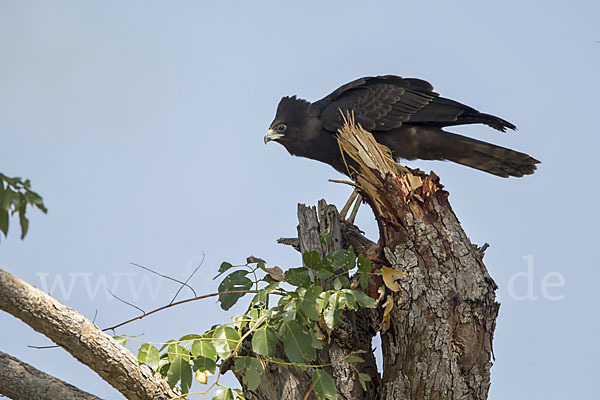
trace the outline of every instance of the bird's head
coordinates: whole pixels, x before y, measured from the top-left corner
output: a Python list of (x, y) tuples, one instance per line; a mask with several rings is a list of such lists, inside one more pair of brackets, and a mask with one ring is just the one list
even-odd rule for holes
[(278, 106), (275, 118), (269, 127), (268, 131), (264, 138), (265, 144), (271, 141), (277, 141), (285, 146), (288, 142), (293, 141), (302, 140), (303, 134), (307, 128), (307, 124), (313, 119), (314, 115), (310, 102), (292, 96), (282, 98)]

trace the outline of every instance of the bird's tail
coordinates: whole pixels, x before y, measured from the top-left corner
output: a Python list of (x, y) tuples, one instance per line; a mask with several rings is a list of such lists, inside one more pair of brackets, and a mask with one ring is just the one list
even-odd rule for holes
[(460, 135), (447, 132), (442, 132), (446, 135), (449, 135), (452, 143), (444, 157), (445, 159), (502, 177), (521, 177), (525, 175), (533, 174), (539, 161), (527, 154)]

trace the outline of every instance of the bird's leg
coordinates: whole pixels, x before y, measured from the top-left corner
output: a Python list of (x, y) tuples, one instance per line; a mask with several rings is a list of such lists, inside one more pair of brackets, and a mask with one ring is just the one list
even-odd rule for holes
[[(362, 201), (362, 197), (355, 188), (348, 200), (342, 209), (340, 213), (340, 218), (349, 222), (353, 224), (359, 208)], [(347, 218), (348, 213), (353, 203), (354, 203), (354, 207), (353, 207), (351, 212), (349, 218)]]
[(349, 222), (353, 225), (360, 206), (362, 202), (362, 197), (361, 195), (357, 193), (357, 195), (355, 203), (352, 211), (350, 215), (350, 217), (348, 221)]
[(342, 220), (346, 220), (346, 217), (351, 206), (358, 195), (358, 193), (356, 189), (354, 189), (349, 198), (342, 209), (339, 214)]

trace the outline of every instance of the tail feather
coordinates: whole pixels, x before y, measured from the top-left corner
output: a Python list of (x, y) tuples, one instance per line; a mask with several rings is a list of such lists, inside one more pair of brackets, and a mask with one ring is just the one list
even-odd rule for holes
[(525, 175), (533, 174), (539, 161), (527, 154), (464, 136), (444, 131), (438, 128), (420, 126), (415, 128), (410, 126), (386, 132), (378, 132), (375, 136), (376, 140), (389, 148), (396, 159), (413, 160), (417, 159), (432, 160), (448, 160), (495, 175), (502, 177), (521, 177)]
[(452, 146), (452, 150), (444, 158), (448, 160), (502, 177), (521, 177), (525, 175), (533, 174), (537, 167), (539, 161), (527, 154), (474, 139), (454, 134), (450, 134), (446, 132), (446, 134), (452, 135), (454, 140), (461, 144), (457, 146)]

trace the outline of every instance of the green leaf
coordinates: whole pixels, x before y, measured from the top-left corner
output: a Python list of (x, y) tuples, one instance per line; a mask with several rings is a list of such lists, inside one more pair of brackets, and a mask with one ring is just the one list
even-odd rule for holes
[(333, 253), (328, 255), (327, 258), (332, 265), (335, 270), (339, 269), (344, 266), (346, 265), (347, 255), (347, 254), (346, 250), (342, 249), (341, 250), (337, 250)]
[(181, 363), (181, 381), (180, 386), (183, 394), (184, 393), (188, 393), (190, 390), (192, 384), (193, 378), (193, 374), (192, 369), (188, 361), (186, 363), (184, 359)]
[(275, 347), (278, 341), (277, 333), (273, 329), (269, 327), (265, 327), (257, 330), (253, 335), (252, 340), (252, 348), (254, 352), (261, 355), (268, 356), (272, 356), (275, 351)]
[(371, 263), (369, 259), (360, 254), (357, 259), (357, 265), (359, 270), (364, 273), (370, 273), (371, 271)]
[(218, 289), (220, 292), (229, 290), (233, 290), (237, 286), (244, 286), (248, 281), (253, 282), (245, 276), (250, 272), (245, 270), (239, 270), (233, 272), (224, 278), (220, 285)]
[(255, 321), (259, 319), (261, 314), (261, 309), (262, 308), (254, 307), (249, 311), (248, 316), (251, 320)]
[(244, 369), (250, 367), (252, 364), (252, 358), (247, 356), (241, 356), (243, 357), (238, 357), (235, 361), (234, 366), (235, 364), (235, 370), (240, 372)]
[(125, 346), (128, 338), (125, 336), (115, 335), (114, 337), (113, 335), (113, 339), (117, 341), (120, 345)]
[(168, 355), (168, 358), (171, 363), (175, 360), (176, 357), (182, 357), (185, 361), (189, 362), (190, 358), (190, 353), (188, 349), (180, 345), (175, 343), (171, 343), (168, 347), (167, 351)]
[(342, 287), (346, 288), (350, 287), (350, 282), (346, 275), (339, 275), (339, 278), (342, 285)]
[(320, 308), (317, 303), (317, 299), (322, 291), (321, 286), (312, 286), (308, 288), (302, 297), (299, 304), (300, 308), (306, 315), (310, 319), (314, 321), (318, 320), (320, 317)]
[(258, 263), (262, 263), (263, 265), (267, 262), (266, 261), (258, 257), (252, 256), (248, 256), (246, 260), (247, 264)]
[(311, 329), (309, 332), (311, 336), (311, 343), (312, 347), (319, 350), (323, 348), (323, 344), (322, 343), (316, 336), (315, 331)]
[(236, 359), (235, 364), (235, 369), (237, 373), (239, 373), (245, 370), (243, 374), (243, 380), (247, 387), (251, 391), (256, 389), (260, 383), (260, 374), (263, 370), (262, 364), (259, 360), (244, 356)]
[(288, 322), (296, 320), (297, 314), (296, 308), (294, 307), (291, 308), (291, 309), (281, 314), (281, 317), (284, 322)]
[(253, 391), (257, 389), (260, 384), (261, 379), (261, 375), (260, 371), (256, 368), (254, 367), (250, 367), (252, 368), (247, 368), (246, 374), (244, 374), (244, 380), (249, 391)]
[(315, 270), (319, 270), (323, 268), (323, 263), (322, 263), (320, 255), (315, 251), (307, 251), (302, 254), (303, 263), (307, 268)]
[(219, 388), (214, 394), (212, 398), (212, 400), (235, 400), (235, 398), (233, 390), (229, 388)]
[(317, 302), (321, 310), (324, 310), (328, 306), (331, 295), (331, 292), (327, 291), (326, 292), (322, 292), (317, 300)]
[(303, 296), (306, 300), (306, 298), (316, 299), (315, 300), (319, 297), (323, 290), (321, 286), (319, 285), (314, 285), (308, 288), (307, 288), (305, 292), (304, 291)]
[(7, 235), (9, 226), (9, 217), (18, 212), (21, 231), (21, 240), (25, 237), (28, 231), (29, 225), (29, 221), (26, 217), (27, 206), (32, 205), (47, 213), (47, 211), (43, 204), (43, 199), (36, 193), (30, 190), (30, 183), (28, 179), (23, 182), (21, 178), (9, 178), (0, 173), (0, 233)]
[(369, 275), (365, 274), (361, 274), (360, 281), (360, 287), (364, 290), (366, 290), (369, 284), (370, 282), (371, 284), (372, 280)]
[(359, 380), (363, 389), (364, 390), (366, 391), (367, 390), (366, 383), (371, 381), (372, 379), (370, 376), (370, 375), (363, 373), (359, 373)]
[(325, 370), (321, 369), (315, 369), (312, 376), (312, 381), (314, 385), (315, 383), (314, 390), (315, 393), (319, 399), (337, 400), (337, 393), (334, 380), (332, 378)]
[(354, 363), (363, 362), (364, 360), (360, 357), (353, 355), (351, 355), (347, 357), (342, 360), (347, 363)]
[(325, 270), (321, 270), (317, 272), (317, 278), (321, 280), (326, 280), (330, 278), (334, 275), (332, 272)]
[(290, 284), (294, 286), (303, 286), (309, 284), (311, 281), (310, 276), (306, 267), (299, 267), (297, 268), (291, 268), (285, 272), (285, 281)]
[(177, 355), (172, 362), (167, 373), (167, 380), (170, 386), (173, 387), (177, 384), (178, 381), (182, 381), (180, 385), (182, 393), (188, 393), (192, 383), (193, 373), (189, 362), (184, 359), (185, 358)]
[(232, 317), (232, 321), (233, 323), (231, 326), (235, 329), (239, 330), (246, 326), (248, 317), (244, 315), (236, 315)]
[(365, 293), (363, 291), (357, 290), (353, 290), (345, 289), (348, 291), (352, 293), (352, 294), (356, 299), (356, 300), (361, 307), (371, 308), (375, 308), (377, 303), (378, 302), (374, 299), (370, 297)]
[(220, 266), (218, 271), (219, 273), (214, 279), (218, 278), (219, 276), (231, 268), (234, 267), (231, 263), (227, 262), (222, 262)]
[(26, 235), (28, 231), (29, 223), (28, 219), (25, 216), (25, 205), (23, 205), (19, 210), (19, 218), (21, 230), (21, 240), (23, 240)]
[(160, 347), (159, 352), (161, 352), (173, 342), (175, 341), (173, 340), (169, 340)]
[[(219, 292), (251, 290), (253, 283), (246, 275), (250, 272), (243, 270), (239, 270), (233, 272), (226, 277), (224, 279), (219, 286)], [(228, 311), (238, 300), (247, 293), (232, 293), (230, 294), (223, 294), (219, 295), (219, 301), (221, 304), (221, 308)]]
[(217, 354), (214, 346), (211, 341), (212, 341), (212, 336), (210, 339), (204, 338), (199, 338), (193, 341), (191, 348), (191, 352), (194, 357), (202, 357), (211, 358), (216, 360)]
[(346, 270), (350, 270), (354, 268), (356, 263), (356, 256), (352, 248), (346, 250), (337, 250), (332, 254), (328, 256), (329, 259), (334, 271), (336, 271), (342, 268)]
[(29, 190), (25, 192), (25, 197), (28, 203), (34, 205), (38, 206), (43, 205), (43, 200), (41, 196), (36, 193), (32, 191)]
[(263, 305), (268, 308), (268, 293), (266, 289), (261, 289), (254, 297), (251, 302), (251, 305)]
[(339, 276), (334, 279), (333, 284), (335, 290), (340, 290), (343, 286)]
[(241, 338), (239, 332), (231, 327), (225, 326), (220, 326), (214, 331), (213, 335), (212, 342), (218, 355), (225, 360), (236, 347)]
[(145, 342), (140, 348), (138, 352), (138, 356), (137, 357), (139, 362), (149, 364), (152, 368), (157, 369), (160, 359), (160, 355), (158, 349), (154, 346)]
[(288, 322), (283, 322), (279, 330), (280, 337), (284, 345), (284, 350), (289, 360), (295, 363), (303, 363), (305, 359), (311, 361), (316, 359), (316, 352), (312, 345), (312, 339), (306, 327), (293, 320)]
[(353, 294), (349, 290), (345, 289), (339, 293), (338, 302), (338, 308), (342, 309), (344, 308), (348, 308), (353, 310), (356, 309), (356, 299)]
[(341, 310), (338, 308), (339, 292), (332, 294), (329, 298), (329, 303), (327, 307), (324, 312), (324, 317), (326, 324), (329, 329), (333, 329), (337, 324), (341, 315)]
[(289, 322), (295, 320), (297, 316), (297, 301), (292, 301), (288, 303), (283, 307), (284, 312), (280, 314), (280, 316), (284, 322)]
[(271, 283), (263, 289), (268, 293), (271, 293), (278, 289), (279, 289), (280, 283), (281, 282), (277, 281)]
[(0, 231), (5, 235), (3, 236), (7, 236), (9, 225), (9, 214), (8, 210), (0, 209)]
[(201, 339), (202, 337), (201, 335), (195, 334), (188, 334), (181, 337), (178, 342), (192, 341), (196, 339)]
[(181, 378), (181, 369), (182, 367), (181, 358), (178, 359), (179, 363), (175, 365), (172, 363), (169, 364), (169, 368), (167, 372), (167, 380), (171, 388), (175, 387), (175, 386), (179, 381)]
[(4, 192), (3, 201), (1, 205), (0, 204), (0, 208), (7, 210), (9, 210), (13, 208), (13, 206), (19, 203), (19, 198), (18, 193), (14, 191), (9, 187), (7, 186)]
[[(221, 308), (224, 310), (228, 310), (236, 304), (239, 299), (245, 295), (245, 293), (230, 293), (232, 294), (227, 294), (219, 295), (218, 301), (221, 303)], [(250, 282), (250, 287), (246, 287), (245, 289), (233, 289), (236, 290), (248, 290), (252, 287)]]
[(196, 357), (193, 362), (193, 369), (194, 371), (198, 371), (198, 370), (202, 371), (209, 370), (213, 375), (216, 369), (216, 364), (215, 360), (209, 358), (201, 357)]
[(201, 370), (208, 370), (212, 373), (214, 373), (216, 366), (217, 355), (216, 350), (214, 346), (210, 341), (198, 339), (193, 342), (191, 348), (191, 353), (195, 358), (193, 367), (194, 371)]
[(160, 359), (159, 362), (157, 370), (164, 377), (166, 377), (170, 364), (167, 358), (162, 356), (166, 356), (166, 354), (162, 354)]

